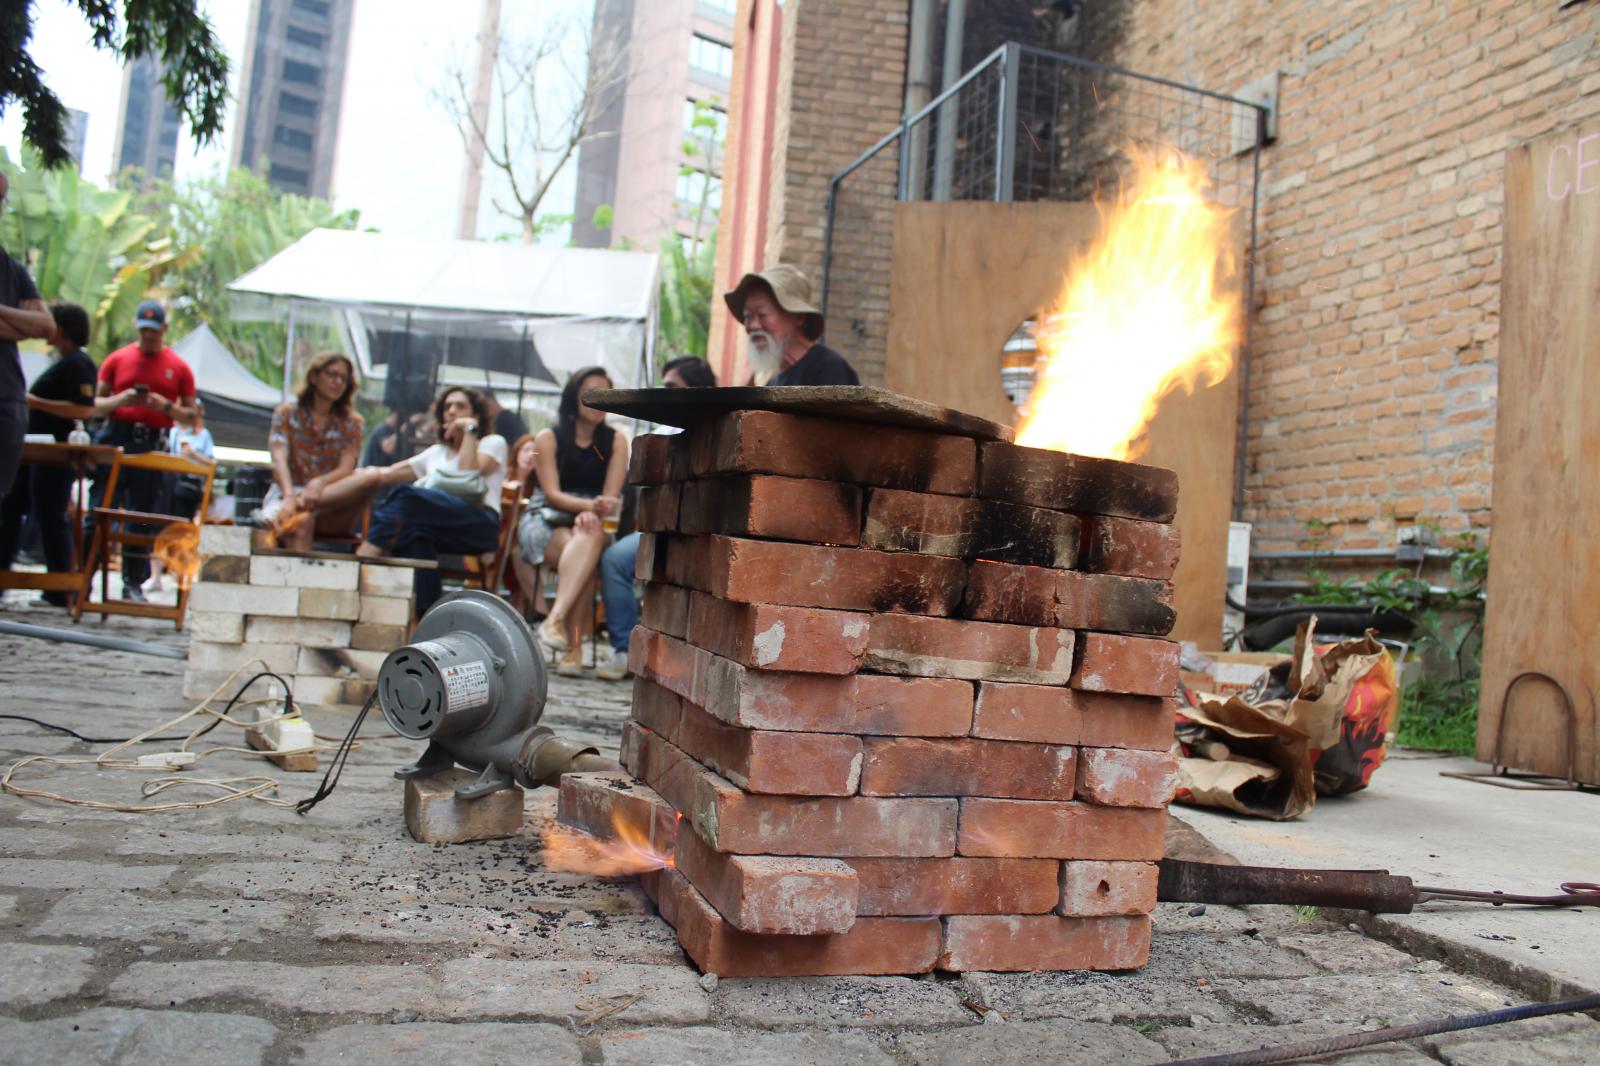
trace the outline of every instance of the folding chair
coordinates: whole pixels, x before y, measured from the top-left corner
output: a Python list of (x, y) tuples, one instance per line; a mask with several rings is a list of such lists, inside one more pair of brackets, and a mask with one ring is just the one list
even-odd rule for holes
[[(103, 621), (110, 613), (171, 619), (182, 630), (192, 575), (179, 573), (177, 602), (173, 606), (110, 599), (109, 594), (110, 560), (113, 548), (142, 547), (147, 551), (153, 547), (160, 532), (173, 525), (182, 524), (198, 528), (195, 515), (183, 516), (155, 514), (104, 506), (93, 509), (93, 529), (79, 592), (73, 607), (74, 622), (87, 610), (100, 613)], [(129, 455), (119, 451), (113, 460), (107, 483), (106, 501), (114, 501), (116, 485), (127, 471), (138, 470), (199, 477), (204, 484), (197, 516), (202, 518), (208, 512), (216, 467), (159, 451)], [(101, 603), (89, 604), (89, 597), (96, 570), (101, 577)], [(154, 533), (135, 533), (130, 530), (132, 523), (159, 528)]]

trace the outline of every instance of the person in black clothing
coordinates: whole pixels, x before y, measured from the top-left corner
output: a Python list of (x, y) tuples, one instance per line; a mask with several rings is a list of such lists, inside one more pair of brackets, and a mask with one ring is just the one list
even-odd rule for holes
[[(51, 337), (55, 328), (50, 313), (40, 298), (34, 282), (23, 265), (0, 249), (0, 501), (10, 494), (20, 465), (20, 455), (27, 424), (26, 387), (17, 346), (17, 341), (31, 338), (46, 339)], [(9, 177), (0, 172), (0, 209), (4, 206), (9, 194)]]
[(810, 280), (794, 266), (780, 263), (765, 271), (746, 274), (736, 288), (723, 296), (732, 315), (743, 324), (749, 341), (748, 360), (757, 382), (769, 386), (820, 386), (859, 385), (859, 378), (845, 357), (819, 341), (825, 329), (825, 318), (812, 302)]
[(604, 413), (582, 403), (584, 393), (611, 387), (605, 370), (595, 366), (575, 371), (564, 387), (559, 401), (556, 427), (543, 429), (535, 438), (535, 469), (539, 488), (519, 529), (519, 542), (529, 564), (554, 567), (558, 576), (556, 600), (538, 632), (548, 646), (565, 653), (557, 669), (564, 677), (581, 674), (580, 638), (590, 624), (597, 567), (620, 509), (620, 494), (628, 467), (628, 440), (604, 423)]
[(493, 432), (500, 435), (508, 442), (517, 441), (528, 433), (527, 425), (517, 412), (504, 408), (499, 402), (493, 391), (486, 384), (477, 390), (483, 398), (493, 424)]
[[(67, 442), (75, 418), (87, 418), (104, 413), (122, 402), (126, 397), (107, 397), (96, 404), (97, 367), (83, 349), (90, 337), (90, 319), (83, 308), (73, 303), (54, 303), (50, 308), (57, 329), (53, 339), (57, 355), (51, 366), (38, 376), (28, 394), (28, 433), (50, 433), (57, 442)], [(0, 569), (9, 570), (15, 561), (24, 518), (31, 515), (39, 527), (47, 568), (51, 572), (71, 571), (71, 540), (67, 513), (74, 469), (65, 465), (31, 465), (20, 470), (13, 490), (0, 505)], [(45, 592), (41, 601), (60, 608), (67, 605), (66, 593)]]

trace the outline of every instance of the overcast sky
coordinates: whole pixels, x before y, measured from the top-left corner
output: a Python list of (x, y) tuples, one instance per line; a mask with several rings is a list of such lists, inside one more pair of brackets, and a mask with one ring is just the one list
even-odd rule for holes
[[(480, 10), (478, 0), (356, 0), (334, 174), (336, 206), (360, 209), (362, 225), (418, 239), (454, 237), (464, 149), (458, 132), (430, 97), (451, 62), (470, 63)], [(102, 184), (110, 173), (121, 87), (121, 66), (113, 55), (92, 48), (86, 23), (70, 0), (38, 0), (32, 54), (64, 105), (89, 112), (83, 174)], [(198, 147), (185, 131), (180, 137), (176, 174), (180, 178), (201, 175), (225, 165), (234, 134), (232, 101), (236, 99), (250, 0), (200, 0), (230, 58), (230, 111), (223, 134), (210, 146)], [(553, 11), (586, 12), (588, 0), (508, 0), (503, 6), (502, 37), (540, 32)], [(478, 235), (485, 238), (517, 230), (514, 221), (497, 216), (488, 203), (493, 190), (486, 177)], [(575, 169), (571, 164), (540, 211), (564, 214), (572, 209)], [(0, 142), (16, 160), (21, 138), (21, 110), (14, 104), (0, 120)], [(565, 233), (550, 238), (564, 243)]]

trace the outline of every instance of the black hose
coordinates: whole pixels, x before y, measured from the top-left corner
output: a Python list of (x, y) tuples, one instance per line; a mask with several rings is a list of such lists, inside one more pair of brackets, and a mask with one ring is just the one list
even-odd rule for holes
[(1590, 994), (1549, 1003), (1533, 1004), (1461, 1016), (1456, 1016), (1335, 1037), (1323, 1038), (1270, 1048), (1169, 1061), (1160, 1066), (1269, 1066), (1314, 1056), (1320, 1057), (1366, 1046), (1556, 1014), (1574, 1013), (1600, 1009), (1600, 994)]
[(1302, 622), (1314, 616), (1318, 619), (1318, 635), (1360, 636), (1370, 628), (1382, 635), (1400, 635), (1410, 633), (1415, 627), (1415, 622), (1406, 615), (1391, 611), (1372, 611), (1370, 607), (1344, 608), (1318, 606), (1302, 606), (1248, 626), (1239, 633), (1239, 640), (1244, 648), (1251, 651), (1268, 650), (1294, 635)]

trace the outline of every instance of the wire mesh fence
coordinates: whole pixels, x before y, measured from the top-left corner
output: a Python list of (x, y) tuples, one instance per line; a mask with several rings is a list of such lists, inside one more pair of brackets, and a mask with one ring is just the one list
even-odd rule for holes
[(832, 329), (848, 346), (867, 380), (880, 380), (886, 345), (895, 202), (905, 201), (1086, 201), (1114, 191), (1134, 151), (1174, 148), (1208, 164), (1215, 201), (1246, 213), (1246, 269), (1253, 272), (1256, 196), (1265, 108), (1255, 103), (1013, 42), (1000, 47), (831, 180), (824, 248), (822, 299)]

